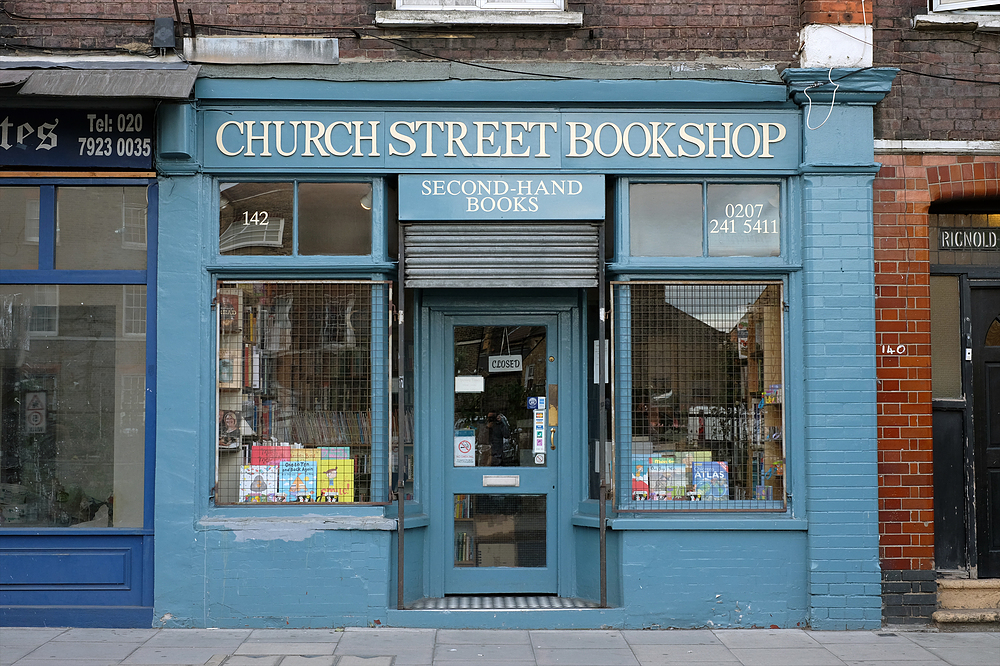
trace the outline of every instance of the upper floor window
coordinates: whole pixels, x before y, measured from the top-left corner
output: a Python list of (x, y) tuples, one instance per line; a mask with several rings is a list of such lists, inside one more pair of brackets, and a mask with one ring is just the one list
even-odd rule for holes
[(472, 24), (487, 25), (498, 24), (537, 25), (582, 25), (583, 19), (582, 12), (569, 11), (566, 0), (395, 0), (393, 11), (376, 11), (376, 25), (431, 25)]
[(931, 0), (931, 11), (940, 12), (956, 10), (979, 9), (984, 9), (988, 11), (1000, 11), (1000, 3), (995, 0)]

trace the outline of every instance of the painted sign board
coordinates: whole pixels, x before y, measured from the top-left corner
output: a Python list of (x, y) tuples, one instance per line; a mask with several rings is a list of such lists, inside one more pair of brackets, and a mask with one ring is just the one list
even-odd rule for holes
[(79, 109), (20, 108), (0, 110), (0, 166), (40, 167), (153, 169), (153, 111), (136, 109)]
[(666, 170), (729, 171), (796, 169), (800, 161), (799, 115), (796, 110), (756, 111), (693, 110), (654, 112), (636, 110), (543, 112), (502, 109), (469, 111), (449, 109), (382, 111), (366, 109), (331, 111), (301, 109), (280, 111), (244, 110), (204, 112), (204, 164), (207, 169), (252, 168), (265, 171), (296, 170), (388, 170), (400, 172), (445, 169), (508, 172), (586, 170), (662, 171)]
[(979, 227), (975, 228), (940, 228), (938, 250), (963, 250), (996, 251), (1000, 250), (1000, 229), (987, 227)]
[(400, 220), (584, 220), (603, 219), (605, 212), (605, 194), (604, 177), (600, 175), (532, 174), (515, 175), (470, 173), (449, 175), (399, 175)]

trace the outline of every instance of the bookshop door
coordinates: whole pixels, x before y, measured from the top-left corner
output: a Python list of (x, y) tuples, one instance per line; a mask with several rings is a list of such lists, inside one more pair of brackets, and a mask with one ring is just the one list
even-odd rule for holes
[(433, 375), (444, 378), (430, 416), (442, 454), (438, 458), (443, 481), (438, 512), (444, 594), (557, 594), (557, 545), (560, 540), (560, 502), (557, 494), (559, 458), (569, 447), (563, 445), (560, 404), (573, 404), (570, 387), (560, 384), (560, 364), (569, 364), (569, 353), (568, 318), (555, 312), (516, 308), (501, 299), (485, 301), (479, 294), (474, 311), (443, 313), (432, 326), (432, 334), (440, 334), (442, 353), (433, 363), (439, 366)]

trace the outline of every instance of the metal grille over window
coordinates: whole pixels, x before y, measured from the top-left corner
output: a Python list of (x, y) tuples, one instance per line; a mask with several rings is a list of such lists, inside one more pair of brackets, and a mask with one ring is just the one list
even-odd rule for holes
[(785, 493), (783, 339), (781, 283), (683, 283), (645, 282), (614, 284), (615, 328), (619, 351), (616, 361), (617, 423), (617, 501), (621, 510), (646, 511), (706, 510), (784, 510)]
[(387, 284), (375, 282), (291, 281), (219, 282), (217, 291), (218, 343), (218, 452), (216, 504), (385, 502), (388, 493), (387, 474), (388, 404), (372, 395), (373, 377), (388, 375), (385, 332), (376, 329), (383, 319), (378, 313), (386, 310)]

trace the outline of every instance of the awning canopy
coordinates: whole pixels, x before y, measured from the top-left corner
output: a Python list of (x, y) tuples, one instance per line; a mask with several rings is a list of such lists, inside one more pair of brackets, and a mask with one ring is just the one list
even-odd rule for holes
[(185, 99), (189, 97), (200, 69), (198, 65), (179, 68), (136, 69), (128, 68), (86, 69), (0, 69), (0, 87), (20, 86), (15, 95), (20, 96), (171, 99)]

